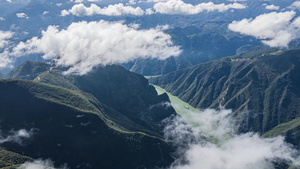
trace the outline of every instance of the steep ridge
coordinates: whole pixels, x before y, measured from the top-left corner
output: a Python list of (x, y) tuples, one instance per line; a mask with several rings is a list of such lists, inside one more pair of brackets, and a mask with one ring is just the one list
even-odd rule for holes
[[(197, 65), (191, 68), (177, 71), (158, 77), (150, 79), (151, 83), (158, 85), (195, 107), (200, 108), (215, 108), (224, 107), (233, 110), (235, 115), (240, 121), (242, 131), (255, 131), (264, 133), (281, 124), (286, 123), (300, 116), (300, 92), (299, 88), (300, 84), (300, 50), (280, 51), (272, 51), (262, 51), (239, 55)], [(293, 129), (297, 128), (299, 125), (293, 125)], [(300, 142), (298, 138), (297, 144)]]
[(50, 69), (51, 65), (43, 62), (33, 62), (27, 61), (22, 64), (8, 73), (5, 78), (8, 79), (26, 79), (31, 80), (35, 79), (38, 75)]
[(83, 76), (64, 76), (61, 71), (57, 69), (45, 72), (36, 78), (35, 81), (47, 83), (60, 86), (71, 89), (78, 90), (91, 94), (95, 98), (96, 102), (100, 102), (100, 103), (106, 111), (106, 116), (116, 123), (136, 131), (141, 131), (149, 133), (157, 133), (157, 131), (162, 131), (162, 127), (160, 125), (161, 120), (168, 117), (176, 111), (171, 107), (166, 107), (163, 103), (168, 102), (169, 100), (167, 95), (165, 94), (158, 96), (153, 86), (150, 86), (147, 79), (140, 75), (128, 71), (124, 68), (116, 65), (111, 65), (113, 66), (99, 67), (95, 71)]
[(169, 155), (172, 150), (166, 142), (157, 137), (150, 136), (141, 132), (131, 132), (124, 128), (112, 127), (108, 125), (109, 119), (103, 120), (106, 118), (101, 116), (105, 113), (93, 104), (88, 101), (80, 92), (42, 83), (25, 80), (0, 80), (0, 87), (1, 93), (0, 100), (1, 104), (0, 109), (1, 129), (3, 136), (8, 135), (13, 131), (21, 130), (32, 131), (31, 137), (19, 140), (17, 143), (8, 141), (0, 145), (7, 150), (34, 158), (50, 159), (54, 160), (57, 165), (62, 165), (65, 163), (72, 168), (149, 168), (168, 166), (174, 159)]

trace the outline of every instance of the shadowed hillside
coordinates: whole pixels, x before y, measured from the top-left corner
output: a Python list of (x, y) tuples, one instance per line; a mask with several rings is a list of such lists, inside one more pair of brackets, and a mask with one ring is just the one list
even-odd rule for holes
[[(38, 68), (46, 71), (36, 76), (35, 80), (0, 80), (0, 86), (1, 94), (0, 99), (1, 105), (0, 112), (1, 128), (2, 134), (8, 138), (10, 134), (20, 130), (31, 131), (32, 137), (20, 138), (19, 142), (7, 141), (0, 146), (10, 151), (30, 157), (34, 159), (41, 158), (45, 159), (49, 158), (54, 161), (57, 166), (65, 163), (72, 168), (147, 168), (164, 167), (170, 165), (173, 160), (170, 154), (173, 150), (169, 144), (163, 140), (161, 120), (175, 113), (173, 108), (165, 105), (169, 100), (166, 94), (158, 96), (155, 90), (143, 76), (130, 72), (119, 66), (113, 66), (101, 67), (86, 76), (63, 76), (61, 70), (57, 69), (49, 71), (47, 64), (26, 62), (11, 72), (18, 72), (16, 78), (26, 78), (25, 74)], [(33, 65), (25, 69), (25, 65)]]

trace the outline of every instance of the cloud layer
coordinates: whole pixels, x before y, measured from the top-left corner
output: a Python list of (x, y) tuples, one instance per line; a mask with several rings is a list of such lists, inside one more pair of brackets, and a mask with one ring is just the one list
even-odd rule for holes
[[(290, 165), (299, 166), (299, 157), (296, 150), (294, 149), (288, 144), (284, 142), (284, 138), (280, 136), (272, 138), (262, 138), (256, 133), (235, 134), (235, 129), (234, 122), (230, 117), (231, 111), (227, 110), (216, 111), (216, 110), (207, 109), (202, 112), (194, 112), (187, 110), (187, 112), (180, 117), (173, 117), (164, 121), (168, 124), (165, 130), (165, 138), (174, 140), (174, 144), (178, 147), (178, 153), (181, 157), (173, 163), (170, 169), (197, 169), (201, 168), (210, 169), (271, 169), (275, 168), (273, 162), (284, 160)], [(188, 124), (184, 122), (190, 122)]]
[(231, 31), (239, 32), (246, 35), (250, 35), (262, 40), (263, 43), (272, 47), (287, 47), (290, 41), (294, 39), (299, 38), (300, 33), (299, 31), (300, 25), (299, 18), (293, 19), (296, 13), (293, 11), (289, 11), (285, 12), (274, 12), (257, 16), (255, 19), (244, 19), (240, 21), (233, 21), (228, 27)]
[(242, 9), (246, 8), (246, 6), (238, 3), (228, 4), (223, 4), (225, 3), (219, 4), (215, 4), (212, 2), (205, 3), (201, 3), (197, 5), (188, 4), (184, 2), (181, 0), (168, 0), (168, 1), (156, 3), (153, 7), (154, 8), (156, 12), (164, 14), (181, 14), (188, 15), (197, 14), (205, 11), (210, 12), (215, 11), (222, 12), (226, 11), (230, 9)]
[[(46, 160), (44, 160), (39, 159), (31, 162), (27, 162), (18, 167), (17, 169), (54, 169), (57, 167), (54, 167), (54, 162), (48, 159)], [(69, 167), (65, 166), (63, 166), (58, 168), (56, 169), (66, 169)]]
[(133, 7), (129, 4), (135, 4), (135, 1), (129, 1), (128, 5), (124, 6), (122, 3), (106, 6), (108, 7), (101, 8), (95, 4), (91, 4), (91, 6), (87, 7), (83, 4), (80, 3), (82, 1), (77, 1), (81, 4), (75, 4), (71, 9), (67, 10), (61, 10), (61, 16), (71, 15), (81, 16), (104, 15), (110, 16), (133, 15), (140, 16), (145, 14), (150, 15), (154, 13), (169, 14), (177, 14), (190, 15), (197, 14), (203, 12), (214, 12), (212, 11), (224, 12), (230, 9), (243, 9), (247, 6), (237, 3), (229, 4), (215, 4), (212, 2), (205, 3), (201, 3), (197, 5), (188, 4), (180, 0), (148, 0), (148, 2), (154, 2), (153, 8), (149, 8), (144, 11), (144, 10), (139, 7)]
[(144, 14), (144, 11), (139, 7), (133, 8), (135, 7), (129, 6), (125, 6), (121, 3), (113, 5), (106, 6), (108, 7), (101, 8), (95, 4), (91, 4), (91, 6), (89, 7), (87, 7), (83, 4), (77, 4), (73, 6), (70, 10), (65, 10), (61, 11), (61, 15), (64, 16), (71, 14), (74, 15), (79, 16), (83, 16), (102, 15), (112, 16), (131, 15), (135, 15), (139, 16)]
[(55, 59), (58, 66), (63, 66), (70, 67), (66, 73), (71, 73), (81, 75), (85, 74), (92, 70), (95, 67), (99, 65), (115, 64), (124, 63), (139, 58), (165, 59), (171, 56), (175, 56), (179, 55), (181, 51), (178, 46), (173, 46), (170, 35), (166, 34), (161, 30), (163, 28), (156, 28), (145, 30), (140, 30), (137, 25), (133, 25), (129, 26), (125, 25), (121, 22), (108, 22), (102, 20), (98, 22), (83, 22), (73, 23), (66, 29), (60, 30), (54, 26), (49, 26), (47, 30), (42, 32), (41, 38), (34, 37), (26, 42), (18, 44), (13, 50), (13, 56), (21, 56), (25, 54), (42, 53), (44, 59), (49, 60)]
[(12, 132), (14, 133), (5, 137), (1, 135), (3, 134), (1, 132), (0, 135), (0, 144), (2, 144), (6, 142), (12, 142), (16, 143), (20, 145), (24, 145), (23, 144), (22, 140), (28, 138), (30, 138), (33, 134), (35, 130), (36, 129), (31, 129), (30, 131), (24, 130), (26, 129), (23, 129), (19, 130), (15, 132)]

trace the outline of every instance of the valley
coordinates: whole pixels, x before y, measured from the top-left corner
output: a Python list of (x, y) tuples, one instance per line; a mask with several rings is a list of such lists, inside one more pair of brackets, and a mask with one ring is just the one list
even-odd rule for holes
[(138, 0), (0, 0), (0, 168), (7, 169), (183, 169), (300, 169), (300, 1), (296, 0)]

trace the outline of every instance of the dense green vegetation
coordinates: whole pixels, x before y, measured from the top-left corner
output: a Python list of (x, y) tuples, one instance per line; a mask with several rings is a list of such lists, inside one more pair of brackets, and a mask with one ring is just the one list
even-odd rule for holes
[(177, 71), (158, 77), (150, 79), (151, 83), (158, 85), (162, 87), (172, 94), (187, 102), (193, 106), (199, 108), (216, 108), (223, 107), (233, 109), (235, 117), (240, 120), (240, 127), (241, 131), (255, 131), (265, 133), (271, 130), (278, 125), (289, 122), (300, 116), (300, 109), (299, 105), (300, 99), (300, 50), (279, 51), (269, 50), (239, 55), (205, 63), (186, 69)]
[[(12, 152), (20, 153), (32, 158), (52, 159), (58, 165), (66, 163), (72, 168), (78, 167), (83, 168), (137, 168), (163, 166), (170, 165), (173, 159), (170, 154), (173, 150), (171, 146), (163, 140), (161, 120), (175, 113), (174, 108), (165, 106), (161, 103), (169, 101), (167, 94), (158, 96), (153, 86), (149, 85), (147, 79), (140, 75), (130, 72), (119, 66), (108, 66), (99, 68), (90, 74), (83, 76), (64, 76), (61, 69), (47, 70), (36, 76), (35, 80), (0, 80), (0, 88), (1, 92), (0, 101), (2, 105), (0, 109), (1, 131), (7, 136), (12, 130), (16, 131), (22, 129), (35, 131), (32, 137), (22, 140), (22, 145), (12, 142), (4, 142), (1, 146)], [(16, 68), (21, 75), (30, 70), (20, 67)], [(6, 161), (2, 161), (6, 166), (11, 165)], [(43, 67), (42, 64), (36, 64), (37, 67)]]
[(15, 168), (27, 161), (31, 161), (32, 159), (32, 158), (21, 155), (10, 151), (8, 151), (2, 148), (0, 148), (0, 168)]

